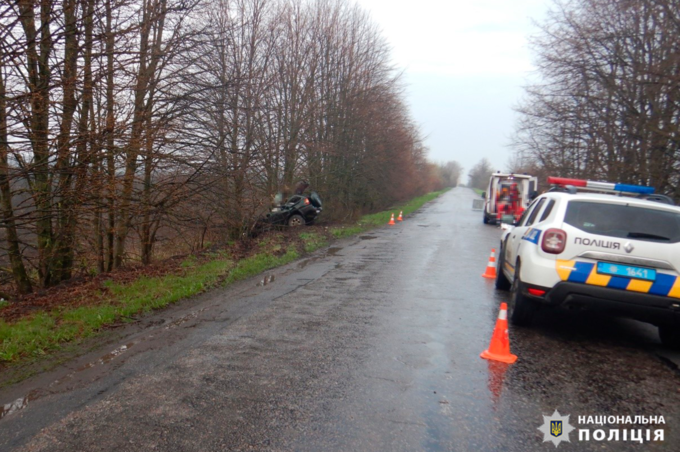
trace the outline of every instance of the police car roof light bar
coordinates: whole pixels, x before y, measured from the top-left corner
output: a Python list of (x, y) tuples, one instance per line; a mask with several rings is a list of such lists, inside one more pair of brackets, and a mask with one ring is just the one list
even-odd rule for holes
[(548, 183), (554, 185), (566, 186), (569, 185), (576, 187), (594, 190), (609, 191), (643, 194), (653, 194), (655, 190), (654, 187), (625, 184), (618, 184), (606, 182), (587, 181), (587, 180), (563, 178), (550, 176), (548, 179)]

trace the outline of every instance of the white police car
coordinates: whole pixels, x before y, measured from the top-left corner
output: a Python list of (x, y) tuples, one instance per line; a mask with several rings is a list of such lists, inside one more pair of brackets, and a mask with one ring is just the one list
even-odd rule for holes
[[(658, 326), (661, 341), (669, 346), (680, 348), (680, 208), (672, 205), (670, 198), (653, 194), (654, 189), (649, 187), (559, 178), (548, 178), (554, 189), (535, 198), (515, 226), (504, 225), (497, 265), (496, 289), (512, 291), (508, 311), (509, 320), (516, 325), (530, 324), (535, 309), (542, 305), (605, 310), (613, 314), (649, 322)], [(576, 189), (595, 190), (609, 193), (582, 193)]]

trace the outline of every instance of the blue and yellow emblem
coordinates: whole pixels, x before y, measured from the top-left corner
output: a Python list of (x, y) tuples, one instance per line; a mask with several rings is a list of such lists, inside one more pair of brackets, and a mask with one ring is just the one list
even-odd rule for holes
[(563, 423), (560, 419), (559, 421), (551, 420), (550, 424), (551, 428), (551, 435), (555, 437), (559, 437), (562, 433), (562, 427)]
[(575, 428), (569, 424), (570, 415), (562, 416), (556, 409), (551, 417), (543, 415), (544, 424), (537, 429), (543, 433), (543, 442), (551, 442), (557, 447), (561, 441), (570, 442), (569, 435)]
[(528, 241), (537, 245), (542, 231), (538, 229), (534, 228), (529, 228), (524, 234), (521, 239), (524, 240)]

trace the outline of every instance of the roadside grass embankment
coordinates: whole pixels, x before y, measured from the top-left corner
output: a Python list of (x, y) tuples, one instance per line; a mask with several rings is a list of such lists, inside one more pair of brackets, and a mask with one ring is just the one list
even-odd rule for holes
[[(104, 281), (98, 289), (80, 294), (69, 305), (35, 312), (9, 323), (0, 318), (0, 368), (33, 361), (97, 334), (108, 327), (134, 321), (141, 315), (203, 292), (212, 288), (228, 285), (290, 262), (305, 254), (327, 246), (330, 239), (348, 237), (387, 223), (392, 213), (396, 215), (401, 211), (407, 216), (445, 191), (443, 190), (416, 198), (405, 204), (386, 211), (363, 216), (356, 224), (332, 227), (322, 233), (311, 228), (295, 233), (298, 239), (291, 242), (290, 237), (282, 234), (266, 236), (258, 242), (253, 253), (247, 257), (235, 258), (227, 251), (187, 257), (172, 273), (159, 276), (142, 276), (130, 282)], [(8, 304), (0, 304), (1, 309)]]

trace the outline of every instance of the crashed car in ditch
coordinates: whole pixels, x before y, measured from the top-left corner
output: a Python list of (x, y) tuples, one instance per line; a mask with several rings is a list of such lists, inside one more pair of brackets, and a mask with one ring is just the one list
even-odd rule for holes
[[(322, 201), (317, 192), (313, 191), (309, 194), (304, 193), (309, 185), (306, 181), (300, 181), (296, 187), (295, 194), (288, 198), (286, 202), (276, 206), (267, 214), (264, 220), (267, 223), (274, 225), (285, 225), (294, 227), (313, 224), (322, 210)], [(280, 194), (276, 196), (280, 200)]]

